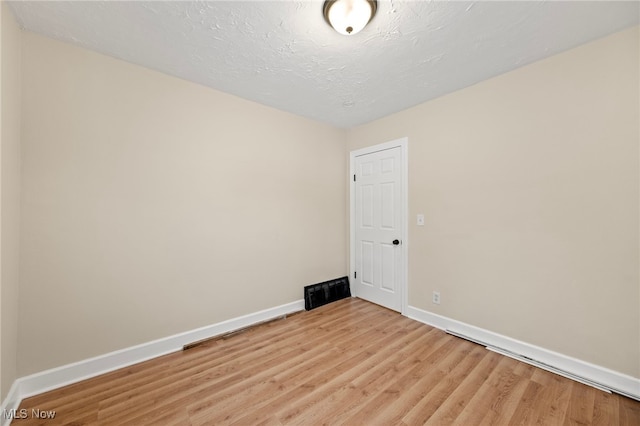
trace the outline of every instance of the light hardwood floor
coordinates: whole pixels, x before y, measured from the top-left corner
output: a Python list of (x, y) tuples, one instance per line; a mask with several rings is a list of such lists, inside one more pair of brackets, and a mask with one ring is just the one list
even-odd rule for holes
[[(36, 424), (171, 425), (235, 424), (239, 425), (322, 424), (410, 425), (539, 424), (543, 425), (570, 424), (640, 425), (640, 402), (603, 392), (489, 351), (484, 348), (359, 299), (345, 299), (317, 309), (267, 324), (181, 352), (159, 358), (24, 400), (19, 408), (28, 410), (30, 418), (13, 422), (18, 425)], [(54, 420), (39, 420), (31, 417), (32, 409), (57, 411)]]

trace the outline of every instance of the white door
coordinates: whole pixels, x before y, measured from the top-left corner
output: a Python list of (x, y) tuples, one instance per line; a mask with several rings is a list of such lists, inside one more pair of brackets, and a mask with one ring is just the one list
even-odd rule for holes
[(403, 228), (404, 224), (402, 202), (403, 204), (403, 161), (402, 157), (403, 151), (400, 146), (354, 156), (353, 161), (355, 201), (352, 205), (354, 217), (355, 234), (354, 249), (355, 264), (353, 269), (354, 291), (356, 296), (399, 312), (402, 310), (403, 272)]

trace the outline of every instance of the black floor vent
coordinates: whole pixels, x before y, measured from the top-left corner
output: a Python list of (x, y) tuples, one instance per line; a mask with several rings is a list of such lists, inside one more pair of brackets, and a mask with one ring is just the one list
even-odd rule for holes
[(344, 298), (351, 297), (349, 281), (348, 276), (316, 284), (304, 287), (305, 310), (311, 310), (318, 307)]

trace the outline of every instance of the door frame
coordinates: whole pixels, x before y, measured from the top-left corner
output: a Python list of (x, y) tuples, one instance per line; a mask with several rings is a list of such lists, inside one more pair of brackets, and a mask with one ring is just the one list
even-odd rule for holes
[[(349, 275), (353, 280), (355, 269), (355, 185), (353, 178), (355, 171), (355, 158), (360, 156), (377, 152), (393, 148), (400, 147), (402, 160), (401, 163), (402, 168), (401, 179), (402, 188), (401, 195), (401, 211), (400, 215), (401, 225), (401, 239), (402, 243), (400, 246), (401, 253), (400, 282), (399, 288), (401, 300), (401, 314), (407, 316), (408, 296), (408, 249), (409, 245), (408, 236), (408, 162), (408, 137), (403, 137), (392, 141), (371, 146), (356, 150), (350, 152), (349, 174), (350, 218), (350, 270)], [(356, 287), (354, 285), (353, 290), (354, 296), (358, 296)]]

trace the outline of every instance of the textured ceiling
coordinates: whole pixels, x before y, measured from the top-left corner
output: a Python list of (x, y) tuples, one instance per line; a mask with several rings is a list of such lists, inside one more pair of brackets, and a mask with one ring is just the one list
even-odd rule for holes
[(404, 109), (639, 23), (640, 5), (637, 1), (615, 2), (610, 1), (564, 2), (411, 1), (381, 0), (376, 16), (362, 32), (353, 36), (341, 36), (327, 25), (322, 16), (322, 1), (203, 1), (53, 2), (16, 1), (10, 3), (20, 24), (27, 30), (74, 44), (283, 110), (341, 127), (352, 127)]

